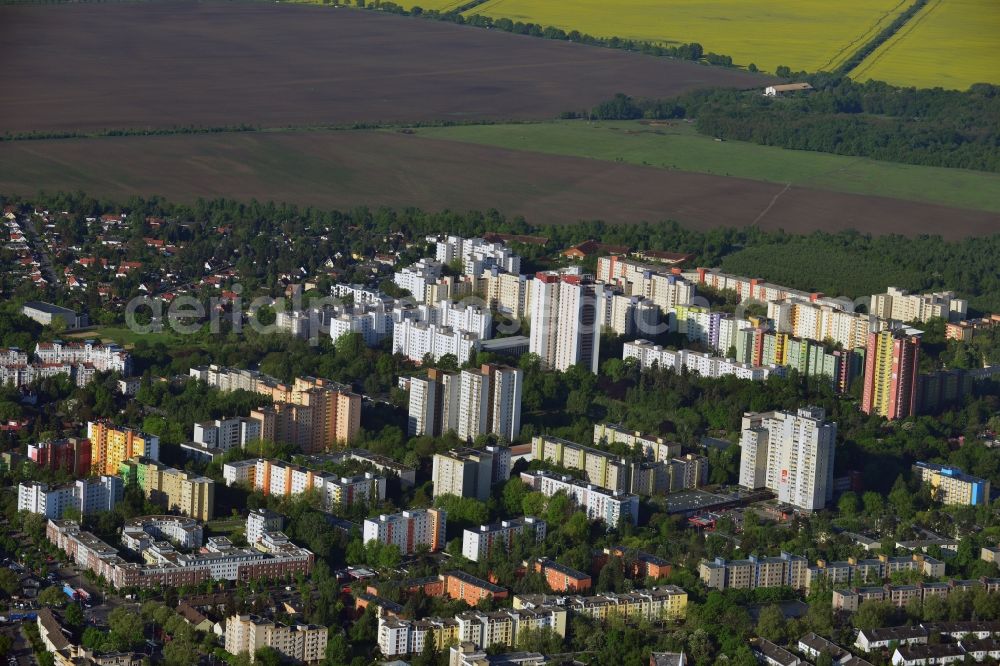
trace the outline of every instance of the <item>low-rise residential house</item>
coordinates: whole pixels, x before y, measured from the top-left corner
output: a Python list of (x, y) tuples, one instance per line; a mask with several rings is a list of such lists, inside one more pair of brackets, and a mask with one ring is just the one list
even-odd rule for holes
[(960, 644), (909, 644), (898, 646), (894, 651), (892, 657), (892, 666), (941, 666), (952, 663), (964, 661), (966, 654)]
[(800, 652), (814, 660), (822, 654), (830, 656), (833, 664), (840, 666), (853, 657), (850, 652), (829, 640), (820, 636), (814, 632), (810, 632), (799, 639), (797, 647)]
[(927, 644), (929, 632), (924, 627), (914, 627), (900, 626), (896, 627), (865, 629), (860, 630), (854, 644), (857, 648), (866, 652), (887, 648), (892, 644), (903, 646)]
[(789, 651), (779, 646), (772, 642), (762, 638), (758, 638), (751, 642), (751, 648), (758, 658), (759, 661), (766, 666), (798, 666), (804, 663), (801, 659)]

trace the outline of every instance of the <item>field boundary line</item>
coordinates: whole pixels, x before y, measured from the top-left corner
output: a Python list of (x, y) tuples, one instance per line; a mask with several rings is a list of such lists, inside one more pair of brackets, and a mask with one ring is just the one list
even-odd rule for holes
[(818, 71), (832, 71), (825, 68), (832, 67), (836, 68), (837, 63), (842, 61), (853, 47), (859, 42), (866, 39), (870, 35), (876, 36), (883, 21), (895, 13), (906, 4), (907, 0), (900, 0), (897, 4), (884, 13), (860, 35), (849, 42), (838, 51), (823, 65), (815, 70)]
[[(928, 6), (926, 11), (920, 12), (916, 20), (910, 21), (902, 28), (891, 37), (884, 42), (863, 60), (858, 65), (853, 71), (855, 72), (854, 77), (860, 77), (863, 73), (868, 71), (887, 54), (899, 43), (911, 35), (916, 28), (941, 5), (941, 0), (937, 0), (933, 4)], [(883, 45), (886, 48), (880, 50)]]
[(276, 126), (264, 126), (242, 125), (152, 129), (110, 128), (92, 131), (40, 131), (0, 134), (0, 144), (8, 142), (51, 141), (77, 139), (106, 139), (110, 138), (229, 134), (267, 134), (313, 132), (412, 130), (423, 128), (435, 128), (469, 126), (512, 125), (528, 125), (550, 122), (550, 119), (530, 120), (502, 119), (461, 120), (378, 123), (311, 124)]
[(848, 76), (860, 67), (877, 51), (884, 45), (910, 26), (920, 22), (933, 9), (927, 9), (932, 0), (914, 0), (913, 4), (899, 15), (891, 24), (844, 61), (838, 69), (838, 73), (844, 76)]

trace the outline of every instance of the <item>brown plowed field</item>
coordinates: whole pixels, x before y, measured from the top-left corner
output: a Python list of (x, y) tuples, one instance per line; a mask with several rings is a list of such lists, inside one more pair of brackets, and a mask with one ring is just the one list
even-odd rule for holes
[(362, 205), (464, 210), (494, 207), (509, 216), (520, 214), (535, 223), (559, 223), (591, 218), (627, 223), (673, 219), (694, 227), (758, 225), (764, 228), (801, 232), (850, 228), (877, 234), (940, 234), (949, 238), (1000, 232), (1000, 215), (894, 199), (805, 189), (735, 178), (681, 172), (572, 157), (556, 156), (430, 139), (395, 132), (347, 131), (222, 134), (0, 142), (0, 192), (31, 195), (40, 190), (83, 190), (92, 195), (122, 199), (134, 194), (159, 194), (182, 202), (202, 197), (272, 200), (334, 208)]
[(47, 130), (198, 126), (340, 124), (353, 122), (552, 118), (564, 111), (588, 108), (620, 91), (635, 96), (667, 96), (702, 86), (756, 87), (769, 79), (739, 71), (415, 18), (340, 8), (269, 3), (185, 2), (90, 3), (0, 7), (0, 91), (0, 133)]

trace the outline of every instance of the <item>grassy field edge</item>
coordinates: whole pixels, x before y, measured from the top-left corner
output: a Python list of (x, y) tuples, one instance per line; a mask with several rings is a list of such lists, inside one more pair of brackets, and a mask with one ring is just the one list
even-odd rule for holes
[(855, 194), (872, 195), (1000, 213), (1000, 174), (965, 170), (884, 162), (863, 158), (794, 150), (734, 141), (718, 141), (697, 133), (691, 123), (680, 121), (661, 122), (625, 121), (596, 122), (577, 120), (508, 125), (502, 124), (415, 129), (418, 137), (473, 143), (516, 150), (620, 162), (651, 167), (740, 178)]

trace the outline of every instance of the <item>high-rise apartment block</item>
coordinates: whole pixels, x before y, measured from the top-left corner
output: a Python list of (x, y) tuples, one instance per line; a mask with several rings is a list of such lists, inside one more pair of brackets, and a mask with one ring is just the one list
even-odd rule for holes
[(715, 352), (725, 355), (734, 347), (740, 330), (752, 326), (754, 322), (747, 318), (741, 318), (703, 306), (684, 304), (667, 308), (665, 313), (669, 330), (681, 334), (690, 342), (696, 342)]
[(233, 368), (211, 364), (212, 365), (192, 367), (189, 371), (189, 376), (194, 379), (206, 382), (210, 386), (224, 392), (241, 390), (266, 396), (275, 401), (287, 401), (292, 390), (292, 386), (260, 372), (251, 370)]
[[(245, 582), (261, 579), (278, 580), (292, 579), (297, 576), (309, 576), (315, 556), (308, 550), (294, 546), (283, 533), (265, 531), (252, 548), (237, 548), (225, 537), (211, 537), (202, 545), (203, 530), (195, 519), (155, 514), (127, 521), (122, 531), (122, 545), (134, 553), (128, 560), (120, 556), (117, 549), (103, 542), (93, 534), (80, 529), (79, 523), (68, 520), (49, 520), (46, 529), (47, 538), (81, 568), (107, 580), (115, 589), (130, 588), (174, 587), (200, 584), (209, 580), (237, 580)], [(177, 548), (196, 548), (193, 553), (178, 552)]]
[(140, 456), (155, 461), (159, 459), (159, 437), (134, 430), (130, 428), (119, 428), (104, 422), (88, 422), (88, 438), (91, 443), (91, 469), (94, 474), (103, 475), (118, 475), (121, 463), (136, 456)]
[(535, 460), (543, 460), (570, 469), (583, 471), (589, 482), (612, 491), (645, 495), (663, 494), (702, 486), (707, 483), (708, 462), (706, 457), (693, 454), (679, 455), (655, 460), (653, 455), (664, 453), (663, 447), (640, 450), (639, 455), (624, 455), (550, 436), (536, 436), (532, 442), (532, 455)]
[(334, 314), (332, 308), (311, 308), (304, 310), (276, 311), (274, 326), (278, 329), (300, 339), (318, 339), (321, 334), (325, 334), (330, 317)]
[(462, 305), (445, 300), (432, 305), (398, 305), (393, 311), (392, 347), (394, 352), (399, 353), (416, 362), (422, 362), (427, 355), (436, 360), (445, 355), (454, 355), (460, 364), (467, 362), (479, 342), (490, 338), (492, 334), (492, 316), (488, 309), (474, 304)]
[(482, 292), (492, 308), (517, 320), (528, 317), (530, 313), (531, 295), (533, 284), (532, 277), (503, 272), (495, 268), (484, 273), (479, 281)]
[(804, 557), (782, 552), (779, 557), (759, 557), (752, 555), (744, 560), (727, 560), (720, 558), (710, 561), (702, 561), (699, 566), (699, 575), (703, 583), (710, 589), (751, 589), (786, 586), (798, 590), (807, 590), (809, 586), (809, 561)]
[(584, 472), (588, 481), (593, 484), (613, 491), (630, 492), (633, 463), (628, 457), (614, 454), (606, 451), (553, 436), (535, 436), (532, 441), (532, 456), (534, 460), (544, 461), (573, 470), (580, 470)]
[(132, 370), (132, 362), (130, 353), (115, 344), (100, 344), (90, 340), (79, 342), (65, 342), (58, 340), (48, 343), (36, 343), (35, 357), (43, 364), (83, 363), (90, 365), (99, 372), (116, 372), (126, 376), (130, 375)]
[(610, 424), (594, 424), (594, 445), (611, 444), (623, 444), (630, 447), (638, 447), (642, 454), (647, 460), (655, 462), (665, 461), (681, 453), (681, 444), (673, 442), (668, 442), (664, 438), (626, 429), (618, 425)]
[(176, 512), (203, 521), (211, 520), (214, 514), (214, 483), (211, 479), (184, 471), (168, 467), (153, 460), (137, 456), (120, 463), (120, 474), (126, 483), (136, 483), (151, 502), (161, 505), (167, 511)]
[(787, 370), (794, 369), (802, 376), (811, 377), (826, 376), (838, 392), (846, 392), (854, 378), (863, 374), (864, 347), (847, 350), (830, 349), (823, 343), (769, 330), (766, 326), (755, 326), (738, 330), (735, 344), (736, 360), (756, 366), (779, 366)]
[[(358, 503), (374, 503), (385, 499), (386, 481), (384, 477), (366, 473), (350, 477), (340, 477), (334, 474), (289, 463), (280, 460), (258, 459), (251, 466), (245, 461), (225, 464), (223, 474), (228, 483), (244, 481), (254, 489), (268, 495), (286, 497), (312, 491), (318, 494), (325, 509)], [(239, 468), (246, 468), (245, 476), (238, 473)]]
[(361, 396), (352, 392), (348, 386), (320, 378), (308, 377), (297, 378), (290, 385), (256, 371), (242, 370), (211, 365), (191, 368), (189, 375), (223, 391), (243, 390), (270, 397), (274, 404), (251, 413), (250, 418), (261, 422), (260, 439), (295, 445), (307, 452), (316, 452), (350, 443), (356, 438), (360, 430)]
[(325, 658), (328, 636), (328, 627), (302, 624), (286, 625), (251, 615), (232, 615), (225, 620), (225, 650), (232, 655), (248, 654), (251, 662), (255, 661), (255, 654), (260, 648), (267, 647), (272, 648), (285, 660), (295, 663), (317, 663)]
[(92, 446), (90, 440), (85, 438), (69, 438), (58, 440), (54, 440), (28, 445), (28, 458), (40, 467), (54, 471), (64, 471), (74, 476), (87, 476), (91, 473), (92, 463)]
[(910, 294), (905, 290), (890, 286), (886, 293), (871, 295), (870, 313), (882, 319), (904, 322), (926, 322), (933, 318), (941, 318), (947, 321), (959, 321), (965, 319), (967, 311), (967, 300), (956, 298), (955, 293), (950, 291), (929, 293), (920, 295)]
[(609, 329), (618, 335), (628, 336), (641, 335), (653, 336), (659, 333), (661, 310), (655, 303), (641, 295), (629, 295), (612, 292), (606, 288), (601, 302), (603, 306), (599, 314), (600, 327)]
[(966, 474), (957, 468), (925, 462), (916, 462), (912, 468), (913, 472), (922, 482), (930, 485), (933, 498), (945, 504), (954, 504), (974, 506), (988, 504), (990, 497), (990, 480)]
[[(476, 649), (488, 647), (514, 647), (526, 631), (550, 630), (560, 637), (566, 637), (567, 608), (554, 606), (536, 606), (531, 608), (512, 609), (508, 608), (492, 612), (472, 610), (447, 618), (436, 617), (414, 620), (385, 616), (379, 618), (377, 638), (380, 653), (385, 657), (395, 657), (410, 654), (421, 654), (429, 645), (438, 650), (450, 649), (450, 666), (462, 666), (488, 663), (490, 658)], [(504, 663), (521, 666), (538, 666), (544, 660), (541, 654), (520, 652), (499, 657)], [(507, 659), (515, 655), (515, 660)]]
[(352, 392), (342, 385), (316, 378), (297, 378), (292, 387), (283, 390), (275, 389), (275, 393), (284, 398), (271, 405), (251, 411), (250, 418), (261, 422), (259, 439), (295, 445), (308, 454), (348, 444), (356, 439), (360, 429), (361, 396)]
[(451, 383), (454, 379), (454, 373), (446, 373), (434, 368), (429, 368), (426, 377), (413, 377), (409, 379), (408, 436), (422, 436), (426, 435), (437, 436), (448, 430), (444, 413), (446, 406), (450, 407), (449, 401), (445, 400), (445, 382)]
[(824, 422), (825, 411), (817, 407), (802, 408), (795, 413), (783, 411), (745, 414), (742, 420), (740, 485), (749, 488), (768, 488), (777, 494), (778, 500), (809, 511), (820, 510), (832, 499), (836, 430), (836, 424)]
[(490, 339), (492, 332), (492, 316), (489, 310), (477, 304), (456, 302), (446, 300), (433, 304), (406, 305), (398, 304), (392, 311), (393, 320), (397, 324), (407, 321), (413, 321), (473, 334), (479, 339)]
[(459, 364), (465, 364), (470, 360), (480, 340), (475, 334), (444, 326), (408, 319), (393, 323), (393, 352), (402, 354), (414, 362), (421, 363), (428, 358), (433, 362), (447, 355), (453, 355)]
[(391, 336), (393, 331), (393, 321), (391, 312), (380, 302), (374, 305), (355, 305), (344, 308), (339, 312), (331, 316), (329, 322), (330, 337), (334, 341), (345, 335), (354, 333), (359, 334), (367, 345), (373, 347), (377, 345), (384, 339)]
[(477, 562), (486, 557), (495, 550), (504, 551), (509, 551), (514, 541), (523, 534), (528, 534), (537, 542), (544, 541), (547, 529), (546, 521), (534, 517), (526, 516), (521, 518), (515, 518), (487, 525), (481, 525), (478, 530), (465, 529), (463, 535), (463, 556), (471, 561)]
[(969, 342), (977, 337), (989, 332), (1000, 325), (1000, 314), (994, 313), (983, 317), (947, 323), (945, 327), (945, 338), (951, 340), (956, 340), (965, 342)]
[(530, 351), (538, 355), (546, 368), (563, 371), (573, 365), (580, 365), (592, 372), (597, 373), (599, 360), (600, 314), (604, 308), (604, 286), (596, 284), (586, 276), (560, 274), (553, 272), (538, 272), (532, 283), (530, 343)]
[(623, 290), (626, 295), (644, 297), (657, 307), (664, 311), (671, 307), (689, 304), (697, 294), (696, 285), (682, 277), (679, 270), (637, 261), (617, 255), (612, 255), (597, 258), (597, 281), (613, 285)]
[(484, 449), (461, 448), (435, 454), (433, 459), (432, 476), (434, 497), (445, 495), (476, 498), (485, 501), (489, 497), (492, 484), (509, 479), (511, 454), (509, 448), (501, 446), (489, 446)]
[(427, 287), (432, 284), (441, 276), (442, 264), (428, 258), (424, 258), (414, 264), (396, 272), (393, 279), (396, 285), (410, 292), (412, 298), (418, 302), (424, 302)]
[(784, 376), (786, 370), (778, 366), (757, 366), (720, 356), (684, 349), (677, 350), (663, 347), (644, 339), (624, 343), (623, 352), (623, 359), (635, 358), (642, 370), (655, 367), (680, 373), (685, 370), (701, 376), (715, 378), (730, 376), (752, 381), (763, 381), (772, 375)]
[(409, 510), (394, 514), (383, 514), (375, 518), (364, 520), (363, 537), (365, 543), (372, 541), (398, 546), (402, 554), (407, 555), (414, 554), (418, 545), (427, 545), (432, 552), (444, 548), (446, 537), (446, 513), (443, 509), (430, 508)]
[(603, 520), (608, 526), (616, 526), (623, 519), (636, 526), (638, 520), (638, 496), (633, 494), (618, 492), (573, 479), (567, 476), (562, 476), (543, 471), (521, 473), (521, 480), (530, 487), (548, 497), (560, 492), (565, 493), (592, 520)]
[(843, 304), (824, 301), (789, 298), (783, 300), (768, 302), (768, 317), (773, 323), (776, 332), (789, 334), (796, 337), (821, 342), (828, 340), (840, 344), (845, 350), (864, 346), (870, 331), (885, 328), (888, 324), (872, 314), (866, 314), (845, 310)]
[(247, 444), (260, 439), (261, 421), (244, 417), (235, 417), (199, 423), (195, 423), (193, 431), (193, 441), (207, 448), (225, 451), (235, 448), (245, 448)]
[(520, 431), (521, 398), (523, 371), (513, 367), (491, 364), (486, 364), (477, 369), (469, 369), (456, 373), (445, 373), (433, 368), (428, 370), (427, 378), (415, 377), (410, 380), (408, 433), (413, 436), (426, 435), (439, 435), (452, 430), (462, 439), (471, 440), (482, 434), (494, 434), (507, 441), (515, 439)]
[(443, 239), (428, 237), (429, 241), (436, 243), (436, 262), (443, 264), (448, 264), (454, 261), (461, 261), (463, 273), (478, 278), (487, 270), (497, 268), (511, 274), (517, 274), (520, 270), (520, 257), (513, 253), (503, 242), (490, 242), (480, 238), (464, 238), (456, 236), (448, 236)]
[(445, 275), (430, 283), (426, 287), (423, 303), (434, 306), (442, 301), (454, 301), (470, 295), (482, 288), (483, 279), (465, 275), (454, 276), (450, 275)]
[(263, 538), (265, 533), (270, 532), (279, 532), (283, 529), (284, 519), (282, 515), (263, 508), (251, 509), (248, 513), (246, 524), (246, 539), (248, 544), (253, 547)]
[[(757, 278), (746, 277), (723, 273), (715, 269), (699, 267), (694, 271), (687, 271), (683, 272), (684, 277), (698, 284), (703, 284), (716, 290), (734, 292), (741, 303), (750, 300), (765, 302), (781, 300), (791, 297), (795, 297), (807, 301), (820, 301), (823, 295), (818, 293), (799, 290), (767, 282)], [(834, 299), (823, 299), (830, 302)]]
[(43, 515), (50, 519), (61, 519), (68, 509), (76, 510), (82, 516), (111, 510), (123, 498), (124, 486), (121, 477), (104, 475), (99, 477), (93, 477), (60, 486), (51, 486), (37, 482), (24, 482), (18, 485), (18, 511), (26, 511)]
[(597, 620), (603, 621), (615, 616), (629, 622), (636, 622), (644, 620), (660, 621), (667, 620), (682, 620), (686, 617), (687, 593), (681, 588), (674, 585), (664, 585), (646, 589), (639, 589), (623, 593), (604, 592), (593, 596), (565, 595), (560, 596), (528, 594), (514, 595), (513, 604), (515, 609), (536, 608), (543, 603), (557, 603), (571, 613), (585, 615)]
[(913, 329), (895, 329), (869, 334), (866, 351), (864, 383), (861, 410), (868, 414), (879, 415), (891, 420), (905, 418), (917, 413), (917, 395), (921, 340), (919, 333)]
[(391, 309), (394, 299), (380, 291), (379, 289), (357, 284), (336, 283), (331, 286), (331, 295), (337, 298), (356, 306), (360, 305), (367, 306), (381, 305), (385, 308)]

